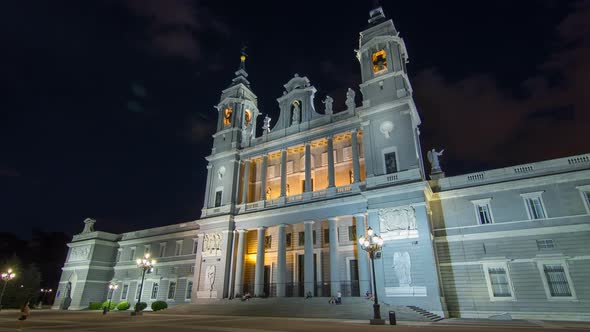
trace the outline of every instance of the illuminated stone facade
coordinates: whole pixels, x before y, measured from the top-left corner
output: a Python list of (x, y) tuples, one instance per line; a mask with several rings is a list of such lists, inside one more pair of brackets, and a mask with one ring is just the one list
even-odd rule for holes
[[(103, 301), (107, 296), (108, 282), (121, 284), (112, 300), (136, 301), (140, 276), (133, 260), (149, 251), (159, 262), (146, 280), (142, 301), (163, 300), (173, 304), (196, 302), (201, 298), (231, 298), (248, 293), (259, 297), (323, 296), (360, 296), (377, 291), (384, 303), (417, 306), (443, 316), (484, 317), (508, 313), (516, 317), (537, 317), (563, 319), (589, 319), (590, 291), (586, 285), (590, 274), (590, 203), (590, 154), (452, 177), (440, 172), (430, 180), (423, 164), (419, 135), (420, 118), (413, 100), (406, 67), (408, 52), (393, 24), (379, 8), (370, 12), (369, 27), (361, 33), (357, 53), (361, 71), (360, 98), (349, 88), (345, 105), (333, 105), (333, 99), (324, 96), (323, 109), (317, 110), (314, 101), (316, 90), (308, 78), (296, 75), (284, 85), (284, 94), (277, 99), (281, 111), (277, 119), (259, 119), (258, 101), (247, 79), (245, 56), (230, 86), (223, 91), (217, 108), (218, 122), (207, 169), (206, 195), (200, 220), (117, 235), (92, 230), (73, 237), (54, 307), (85, 308), (90, 301)], [(369, 261), (355, 240), (370, 226), (383, 236), (385, 243), (375, 265), (377, 290), (372, 290)]]

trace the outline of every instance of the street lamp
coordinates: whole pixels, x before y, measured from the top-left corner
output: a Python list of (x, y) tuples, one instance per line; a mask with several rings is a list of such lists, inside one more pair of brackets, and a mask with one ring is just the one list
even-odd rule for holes
[(118, 284), (114, 283), (110, 283), (108, 287), (109, 289), (109, 301), (108, 305), (106, 309), (103, 313), (104, 314), (110, 310), (111, 303), (114, 292), (118, 287)]
[(0, 294), (0, 312), (2, 308), (2, 299), (7, 283), (14, 278), (15, 278), (16, 274), (11, 271), (13, 270), (9, 268), (7, 272), (1, 274), (1, 277), (4, 282), (3, 289), (2, 287), (2, 291)]
[(144, 280), (146, 272), (151, 271), (156, 263), (156, 261), (152, 259), (148, 258), (150, 257), (149, 253), (146, 253), (143, 259), (139, 257), (136, 261), (137, 267), (141, 269), (142, 271), (142, 278), (140, 287), (139, 292), (138, 300), (135, 307), (135, 312), (136, 316), (137, 314), (140, 310), (139, 309), (139, 305), (141, 301), (141, 297), (143, 289)]
[(358, 240), (359, 244), (364, 251), (368, 252), (371, 260), (372, 272), (373, 285), (374, 297), (374, 302), (373, 306), (374, 310), (374, 318), (369, 322), (373, 325), (382, 325), (385, 323), (383, 319), (381, 319), (380, 308), (378, 301), (378, 296), (377, 292), (376, 283), (374, 263), (375, 253), (380, 251), (382, 247), (383, 243), (383, 239), (379, 235), (375, 234), (373, 229), (370, 226), (367, 230), (367, 236), (361, 236)]
[(47, 294), (52, 292), (52, 289), (41, 289), (41, 292), (43, 295), (40, 302), (41, 306), (42, 306), (45, 301), (46, 296)]

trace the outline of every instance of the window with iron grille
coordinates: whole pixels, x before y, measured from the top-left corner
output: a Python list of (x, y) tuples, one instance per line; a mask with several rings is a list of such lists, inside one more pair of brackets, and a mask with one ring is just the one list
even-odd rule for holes
[(157, 299), (158, 291), (159, 287), (158, 283), (153, 283), (151, 295), (151, 299)]
[(488, 270), (493, 297), (512, 297), (512, 293), (510, 287), (506, 270), (504, 267), (489, 267)]
[(292, 245), (292, 233), (287, 233), (286, 236), (286, 247), (289, 247), (289, 249)]
[(324, 229), (323, 232), (324, 244), (329, 244), (330, 242), (330, 236), (329, 229)]
[(546, 215), (541, 196), (543, 192), (537, 192), (533, 193), (520, 194), (523, 198), (525, 203), (525, 207), (530, 220), (546, 219)]
[(167, 299), (171, 300), (174, 299), (176, 290), (176, 282), (170, 282), (168, 290), (168, 294)]
[(348, 226), (348, 235), (349, 241), (356, 241), (356, 225), (351, 225), (353, 226)]
[(186, 299), (191, 299), (192, 295), (193, 281), (188, 281), (187, 285), (186, 294)]
[(544, 249), (552, 249), (555, 247), (554, 243), (552, 239), (543, 239), (541, 240), (536, 240), (537, 246), (539, 250)]
[(572, 293), (570, 287), (566, 274), (564, 267), (560, 264), (543, 264), (543, 271), (545, 275), (548, 288), (549, 292), (552, 297), (572, 297)]
[(126, 300), (127, 298), (129, 287), (129, 285), (128, 284), (124, 284), (122, 290), (121, 296), (121, 300)]

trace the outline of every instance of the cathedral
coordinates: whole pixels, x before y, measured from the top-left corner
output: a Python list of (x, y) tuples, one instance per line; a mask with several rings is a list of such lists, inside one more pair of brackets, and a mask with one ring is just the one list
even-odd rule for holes
[[(254, 297), (330, 297), (340, 293), (344, 298), (376, 294), (386, 304), (418, 307), (442, 317), (491, 317), (508, 313), (515, 318), (590, 320), (590, 202), (590, 154), (569, 157), (446, 177), (439, 164), (443, 151), (431, 150), (423, 157), (419, 139), (421, 119), (412, 96), (413, 92), (407, 71), (408, 53), (402, 37), (380, 7), (370, 11), (367, 28), (360, 33), (357, 54), (362, 84), (347, 90), (345, 105), (338, 105), (327, 95), (317, 110), (314, 101), (316, 90), (309, 78), (295, 74), (285, 85), (283, 94), (277, 99), (280, 113), (277, 119), (262, 117), (257, 98), (249, 83), (244, 54), (230, 86), (222, 91), (217, 108), (217, 124), (207, 168), (207, 178), (201, 219), (115, 235), (94, 229), (95, 220), (87, 219), (83, 231), (72, 238), (53, 308), (75, 310), (87, 308), (90, 302), (114, 301), (142, 302), (165, 301), (170, 306), (197, 302), (201, 299), (234, 298), (248, 294)], [(374, 254), (374, 265), (358, 240), (370, 230), (382, 238), (382, 249)], [(135, 260), (148, 254), (158, 261), (142, 280), (142, 273)], [(362, 94), (362, 104), (355, 103), (356, 92)], [(109, 293), (110, 283), (120, 286)]]

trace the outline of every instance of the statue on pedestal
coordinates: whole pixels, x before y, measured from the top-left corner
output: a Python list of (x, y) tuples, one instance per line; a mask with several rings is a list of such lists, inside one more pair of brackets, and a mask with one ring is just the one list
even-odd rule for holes
[(439, 160), (439, 157), (443, 155), (444, 149), (439, 152), (438, 152), (434, 149), (427, 151), (427, 158), (431, 165), (431, 173), (442, 173), (442, 171)]
[(298, 124), (300, 121), (300, 110), (301, 112), (300, 106), (300, 102), (296, 100), (296, 101), (293, 102), (292, 119), (291, 124), (292, 125)]
[(350, 88), (348, 88), (348, 90), (346, 94), (346, 102), (347, 109), (352, 110), (354, 110), (356, 106), (355, 101), (355, 91)]
[(327, 95), (324, 101), (321, 102), (325, 105), (325, 113), (326, 115), (330, 115), (333, 114), (333, 98)]
[(268, 133), (272, 130), (270, 128), (270, 124), (271, 118), (267, 115), (266, 115), (263, 121), (263, 125), (262, 128), (264, 132), (264, 133)]
[(84, 221), (85, 226), (82, 232), (82, 234), (94, 232), (94, 225), (96, 222), (96, 220), (90, 218), (86, 218)]

